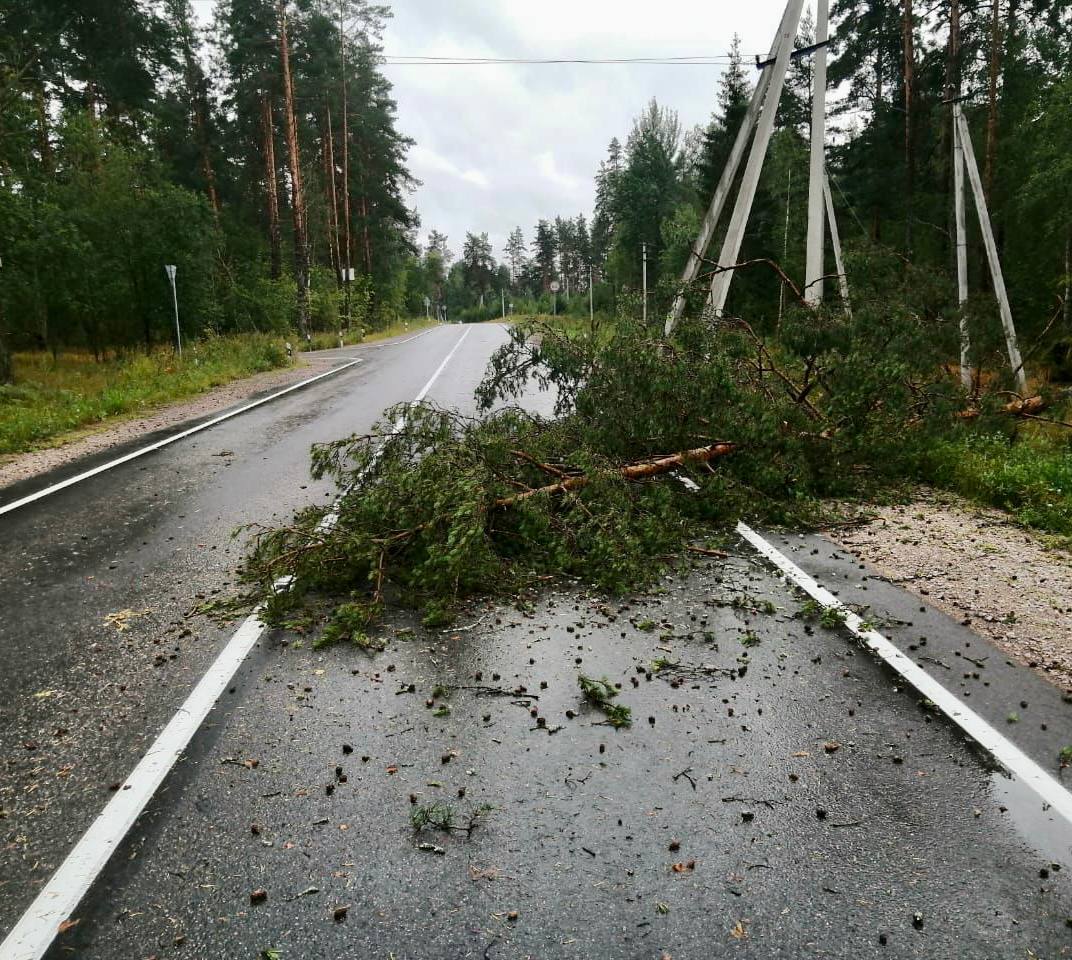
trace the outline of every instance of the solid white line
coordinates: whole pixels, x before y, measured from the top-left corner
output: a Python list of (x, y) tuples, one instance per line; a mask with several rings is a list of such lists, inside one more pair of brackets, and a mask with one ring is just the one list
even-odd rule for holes
[[(39, 960), (47, 952), (62, 922), (68, 919), (169, 772), (266, 628), (260, 617), (264, 607), (260, 604), (245, 620), (117, 792), (103, 809), (0, 946), (0, 960)], [(423, 400), (472, 329), (468, 327), (413, 401)], [(404, 414), (397, 419), (387, 441), (404, 427)], [(277, 591), (289, 588), (290, 578), (282, 578), (273, 585)], [(334, 521), (324, 525), (332, 513), (337, 517), (334, 506), (319, 527), (326, 530)]]
[(358, 358), (302, 381), (270, 395), (218, 416), (206, 422), (187, 429), (59, 482), (0, 507), (0, 515), (13, 511), (106, 471), (193, 435), (264, 404), (363, 362)]
[(742, 522), (737, 524), (737, 532), (791, 581), (824, 607), (835, 609), (845, 616), (845, 624), (852, 633), (893, 669), (919, 693), (933, 704), (1000, 763), (1034, 790), (1044, 803), (1055, 810), (1072, 825), (1072, 794), (1044, 769), (901, 651), (887, 638), (873, 629), (866, 628), (861, 618), (759, 534)]

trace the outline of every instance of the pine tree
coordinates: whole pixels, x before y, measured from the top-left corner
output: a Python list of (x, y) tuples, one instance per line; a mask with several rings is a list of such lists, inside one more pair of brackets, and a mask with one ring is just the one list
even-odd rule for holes
[(537, 225), (533, 245), (533, 259), (538, 272), (540, 287), (541, 292), (549, 291), (551, 282), (556, 278), (555, 269), (557, 250), (556, 236), (552, 225), (545, 220), (540, 220)]
[(700, 206), (705, 208), (713, 196), (739, 130), (744, 121), (753, 90), (744, 69), (740, 37), (735, 34), (729, 52), (730, 62), (720, 79), (716, 99), (716, 109), (704, 133), (698, 165), (697, 176)]

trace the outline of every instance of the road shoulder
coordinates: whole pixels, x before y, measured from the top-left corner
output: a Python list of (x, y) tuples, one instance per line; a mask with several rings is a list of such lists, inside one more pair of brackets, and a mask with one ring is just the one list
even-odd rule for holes
[(1072, 555), (1048, 545), (1045, 538), (1016, 524), (1006, 513), (976, 506), (954, 495), (925, 489), (909, 503), (874, 508), (871, 523), (828, 531), (827, 536), (884, 576), (979, 634), (1017, 661), (1032, 668), (1065, 691), (1072, 692)]

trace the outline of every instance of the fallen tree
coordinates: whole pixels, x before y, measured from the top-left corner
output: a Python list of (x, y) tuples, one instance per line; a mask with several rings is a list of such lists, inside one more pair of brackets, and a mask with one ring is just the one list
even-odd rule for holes
[[(319, 526), (324, 509), (307, 510), (288, 526), (260, 532), (244, 572), (269, 594), (268, 614), (278, 617), (313, 594), (330, 598), (335, 610), (326, 636), (360, 641), (389, 601), (418, 607), (430, 623), (446, 622), (467, 596), (508, 593), (564, 575), (612, 593), (644, 585), (687, 557), (718, 554), (693, 543), (740, 518), (803, 525), (823, 516), (825, 498), (861, 496), (880, 485), (915, 475), (928, 444), (957, 430), (989, 429), (1009, 415), (998, 392), (981, 399), (975, 423), (960, 417), (969, 398), (942, 365), (957, 347), (957, 331), (939, 304), (895, 302), (861, 288), (855, 293), (852, 318), (837, 309), (790, 308), (776, 326), (733, 318), (685, 318), (669, 340), (631, 316), (621, 316), (611, 331), (572, 333), (554, 324), (534, 323), (513, 328), (508, 343), (495, 354), (477, 395), (485, 416), (472, 419), (425, 404), (386, 411), (381, 429), (313, 449), (313, 476), (333, 478), (343, 491), (332, 525)], [(511, 404), (538, 387), (554, 392), (555, 416), (543, 419)], [(272, 594), (271, 584), (285, 574), (294, 588)], [(1037, 409), (1029, 399), (1015, 410), (1023, 415)]]

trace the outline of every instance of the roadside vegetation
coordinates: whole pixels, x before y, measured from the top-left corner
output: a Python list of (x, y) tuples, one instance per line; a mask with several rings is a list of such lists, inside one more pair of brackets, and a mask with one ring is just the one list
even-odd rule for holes
[(967, 429), (961, 436), (937, 441), (920, 455), (920, 476), (932, 485), (952, 491), (978, 503), (1007, 510), (1020, 524), (1060, 538), (1063, 545), (1072, 545), (1072, 429), (1057, 434), (1028, 429), (989, 432)]
[(57, 356), (45, 353), (19, 353), (14, 356), (15, 382), (0, 386), (0, 454), (19, 453), (47, 443), (61, 435), (113, 419), (140, 414), (167, 402), (189, 398), (224, 383), (291, 364), (281, 338), (255, 334), (207, 339), (186, 345), (181, 361), (173, 348), (159, 348), (149, 353), (133, 351), (98, 361), (91, 355), (79, 352), (63, 353)]
[[(318, 531), (323, 508), (307, 510), (292, 525), (260, 533), (245, 573), (266, 589), (282, 575), (294, 576), (294, 590), (272, 595), (270, 612), (278, 617), (310, 591), (345, 598), (347, 630), (363, 635), (392, 601), (419, 607), (429, 623), (449, 622), (464, 598), (483, 593), (512, 593), (563, 575), (613, 593), (652, 583), (666, 570), (687, 562), (689, 546), (742, 517), (767, 523), (822, 521), (829, 499), (864, 497), (915, 476), (926, 451), (959, 439), (967, 406), (977, 411), (968, 429), (985, 434), (1009, 430), (999, 378), (991, 392), (971, 400), (942, 362), (956, 348), (956, 323), (941, 316), (926, 276), (902, 288), (897, 258), (873, 258), (868, 284), (860, 283), (851, 318), (834, 305), (816, 311), (802, 305), (794, 288), (781, 324), (759, 329), (736, 317), (715, 321), (699, 312), (666, 338), (659, 327), (625, 314), (597, 331), (538, 320), (515, 324), (508, 343), (495, 355), (478, 395), (486, 414), (475, 421), (428, 405), (407, 408), (403, 429), (392, 432), (402, 408), (388, 412), (377, 430), (313, 449), (313, 474), (333, 478), (343, 492), (334, 526)], [(509, 404), (537, 385), (555, 390), (555, 418), (543, 420)]]

